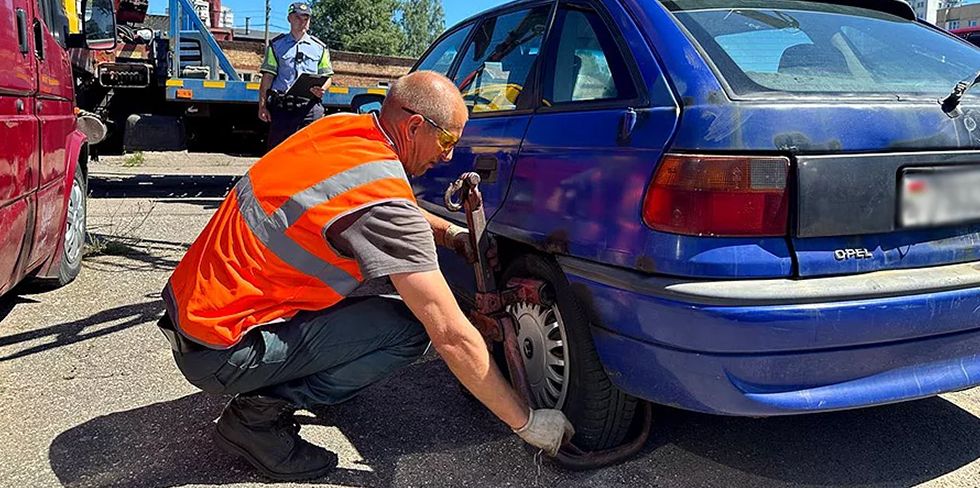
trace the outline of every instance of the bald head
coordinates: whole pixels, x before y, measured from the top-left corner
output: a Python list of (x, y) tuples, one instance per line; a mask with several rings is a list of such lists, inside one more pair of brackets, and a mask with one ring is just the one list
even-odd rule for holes
[(417, 71), (400, 78), (391, 85), (381, 110), (381, 119), (394, 122), (408, 115), (402, 108), (406, 108), (430, 118), (441, 126), (451, 130), (463, 128), (468, 115), (468, 111), (457, 87), (447, 77), (432, 71)]
[(468, 118), (468, 111), (459, 91), (451, 81), (442, 75), (431, 71), (418, 71), (402, 77), (393, 83), (383, 103), (379, 120), (382, 128), (393, 144), (395, 152), (409, 175), (418, 176), (440, 162), (447, 162), (452, 159), (454, 146), (461, 136)]

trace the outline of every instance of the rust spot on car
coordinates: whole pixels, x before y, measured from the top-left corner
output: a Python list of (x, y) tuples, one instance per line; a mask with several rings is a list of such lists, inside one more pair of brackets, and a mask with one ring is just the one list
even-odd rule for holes
[(647, 256), (639, 256), (635, 261), (636, 268), (642, 271), (652, 273), (656, 271), (656, 266), (655, 262), (651, 257)]
[(546, 252), (556, 254), (568, 254), (568, 233), (564, 230), (557, 230), (548, 236), (544, 243), (543, 248)]

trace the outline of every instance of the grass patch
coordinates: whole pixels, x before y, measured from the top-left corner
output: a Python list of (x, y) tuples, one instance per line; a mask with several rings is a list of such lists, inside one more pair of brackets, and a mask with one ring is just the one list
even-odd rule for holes
[(141, 151), (136, 151), (125, 158), (122, 164), (125, 167), (139, 167), (145, 164), (146, 160), (144, 153)]
[[(145, 224), (155, 207), (154, 203), (148, 206), (137, 204), (136, 211), (124, 216), (114, 212), (110, 215), (106, 224), (89, 229), (87, 233), (87, 240), (83, 256), (87, 257), (96, 256), (125, 256), (132, 253), (141, 245), (140, 230)], [(102, 231), (96, 234), (92, 231)]]
[(134, 248), (132, 244), (127, 242), (129, 239), (112, 236), (96, 236), (89, 233), (89, 240), (86, 244), (84, 255), (85, 257), (102, 256), (125, 256), (133, 252)]

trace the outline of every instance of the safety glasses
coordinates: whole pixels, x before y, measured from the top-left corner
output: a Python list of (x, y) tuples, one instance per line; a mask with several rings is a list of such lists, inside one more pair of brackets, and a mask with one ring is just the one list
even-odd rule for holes
[(409, 114), (421, 116), (427, 123), (431, 125), (439, 131), (439, 134), (437, 142), (444, 153), (449, 153), (459, 141), (459, 137), (450, 132), (425, 115), (408, 108), (402, 107), (403, 110)]

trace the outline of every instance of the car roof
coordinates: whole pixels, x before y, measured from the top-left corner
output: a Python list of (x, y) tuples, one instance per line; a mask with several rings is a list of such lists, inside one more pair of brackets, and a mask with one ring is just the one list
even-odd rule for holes
[[(916, 17), (911, 5), (902, 0), (807, 0), (821, 3), (825, 3), (854, 6), (877, 10), (915, 21)], [(485, 16), (491, 15), (499, 11), (503, 11), (524, 4), (528, 4), (541, 3), (541, 0), (514, 0), (478, 13), (466, 18), (454, 25), (462, 25)], [(712, 3), (707, 0), (706, 4)], [(655, 0), (663, 2), (666, 0)]]
[[(902, 0), (804, 0), (810, 3), (820, 3), (856, 7), (878, 11), (897, 16), (910, 21), (916, 21), (916, 15), (910, 4)], [(668, 9), (672, 5), (684, 5), (683, 9), (729, 8), (733, 7), (754, 8), (765, 8), (769, 7), (780, 8), (786, 8), (795, 3), (803, 3), (792, 0), (783, 0), (776, 2), (764, 0), (678, 0), (676, 4), (669, 0), (657, 0), (661, 3), (668, 4)]]

